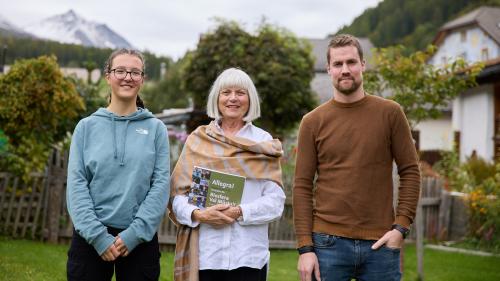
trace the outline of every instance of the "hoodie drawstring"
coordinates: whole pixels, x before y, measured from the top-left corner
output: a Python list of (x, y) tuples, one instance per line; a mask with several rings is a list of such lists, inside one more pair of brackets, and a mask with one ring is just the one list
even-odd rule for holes
[(115, 118), (112, 114), (111, 116), (112, 122), (112, 132), (114, 148), (114, 158), (117, 159), (117, 147), (116, 130)]
[(120, 163), (120, 166), (124, 166), (124, 160), (126, 148), (127, 132), (128, 127), (130, 120), (126, 120), (124, 134), (123, 139), (124, 137), (123, 144), (123, 151)]
[[(113, 154), (113, 158), (117, 160), (120, 166), (125, 166), (126, 147), (128, 134), (127, 133), (130, 122), (135, 121), (140, 121), (155, 117), (146, 109), (138, 108), (137, 111), (132, 114), (125, 116), (118, 116), (104, 108), (100, 108), (99, 110), (92, 114), (91, 116), (104, 117), (108, 120), (111, 120)], [(123, 140), (122, 149), (121, 156), (118, 147), (120, 141), (119, 137), (122, 121), (126, 122), (125, 123), (125, 127), (123, 133)], [(147, 129), (146, 132), (147, 135)]]
[[(112, 132), (114, 148), (114, 158), (117, 159), (118, 157), (118, 151), (117, 146), (118, 146), (117, 142), (116, 133), (116, 121), (114, 116), (111, 116), (112, 124)], [(130, 120), (126, 120), (125, 125), (125, 129), (123, 135), (123, 140), (124, 138), (122, 150), (123, 152), (120, 161), (120, 166), (124, 166), (124, 162), (126, 143), (127, 135), (127, 131)]]

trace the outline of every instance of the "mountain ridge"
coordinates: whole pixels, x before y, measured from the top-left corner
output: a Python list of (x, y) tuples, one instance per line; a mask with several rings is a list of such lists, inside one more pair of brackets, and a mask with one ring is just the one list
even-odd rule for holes
[(28, 33), (21, 28), (17, 26), (10, 22), (10, 21), (0, 14), (0, 33), (2, 33), (13, 36), (18, 37), (36, 37), (33, 35)]
[[(114, 31), (105, 24), (88, 20), (77, 14), (74, 10), (71, 9), (65, 13), (52, 16), (31, 24), (23, 28), (22, 31), (35, 35), (36, 37), (55, 41), (62, 43), (67, 43), (81, 45), (89, 47), (106, 48), (116, 49), (117, 48), (133, 48), (132, 44), (123, 37)], [(3, 18), (0, 14), (0, 20)]]

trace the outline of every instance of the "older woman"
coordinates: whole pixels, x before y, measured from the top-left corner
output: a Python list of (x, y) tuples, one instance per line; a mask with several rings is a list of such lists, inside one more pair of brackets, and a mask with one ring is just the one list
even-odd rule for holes
[[(279, 158), (282, 154), (281, 143), (265, 131), (253, 125), (252, 121), (260, 116), (260, 107), (257, 92), (251, 79), (244, 71), (231, 67), (220, 74), (213, 85), (208, 98), (207, 112), (210, 117), (216, 119), (208, 125), (198, 127), (188, 138), (172, 175), (171, 211), (171, 217), (179, 226), (177, 238), (174, 280), (223, 280), (266, 280), (270, 253), (268, 247), (268, 224), (282, 215), (285, 198), (282, 188)], [(223, 172), (240, 175), (246, 178), (240, 206), (216, 205), (205, 209), (201, 209), (187, 202), (193, 166), (203, 166)]]

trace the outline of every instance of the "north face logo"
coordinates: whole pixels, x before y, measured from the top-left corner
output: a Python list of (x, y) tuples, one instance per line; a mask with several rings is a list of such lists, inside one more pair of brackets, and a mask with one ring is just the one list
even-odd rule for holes
[(148, 133), (149, 133), (147, 129), (139, 128), (135, 130), (138, 134), (148, 135)]

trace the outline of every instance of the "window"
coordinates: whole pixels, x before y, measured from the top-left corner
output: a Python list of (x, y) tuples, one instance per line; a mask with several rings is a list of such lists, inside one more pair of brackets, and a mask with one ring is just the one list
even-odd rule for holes
[(465, 30), (462, 30), (460, 33), (460, 38), (461, 42), (465, 42), (467, 39), (467, 34)]
[(456, 151), (460, 154), (461, 143), (460, 139), (461, 141), (461, 136), (460, 131), (454, 131), (454, 143)]
[(484, 61), (488, 60), (489, 59), (489, 55), (488, 48), (483, 48), (481, 51), (481, 60)]

